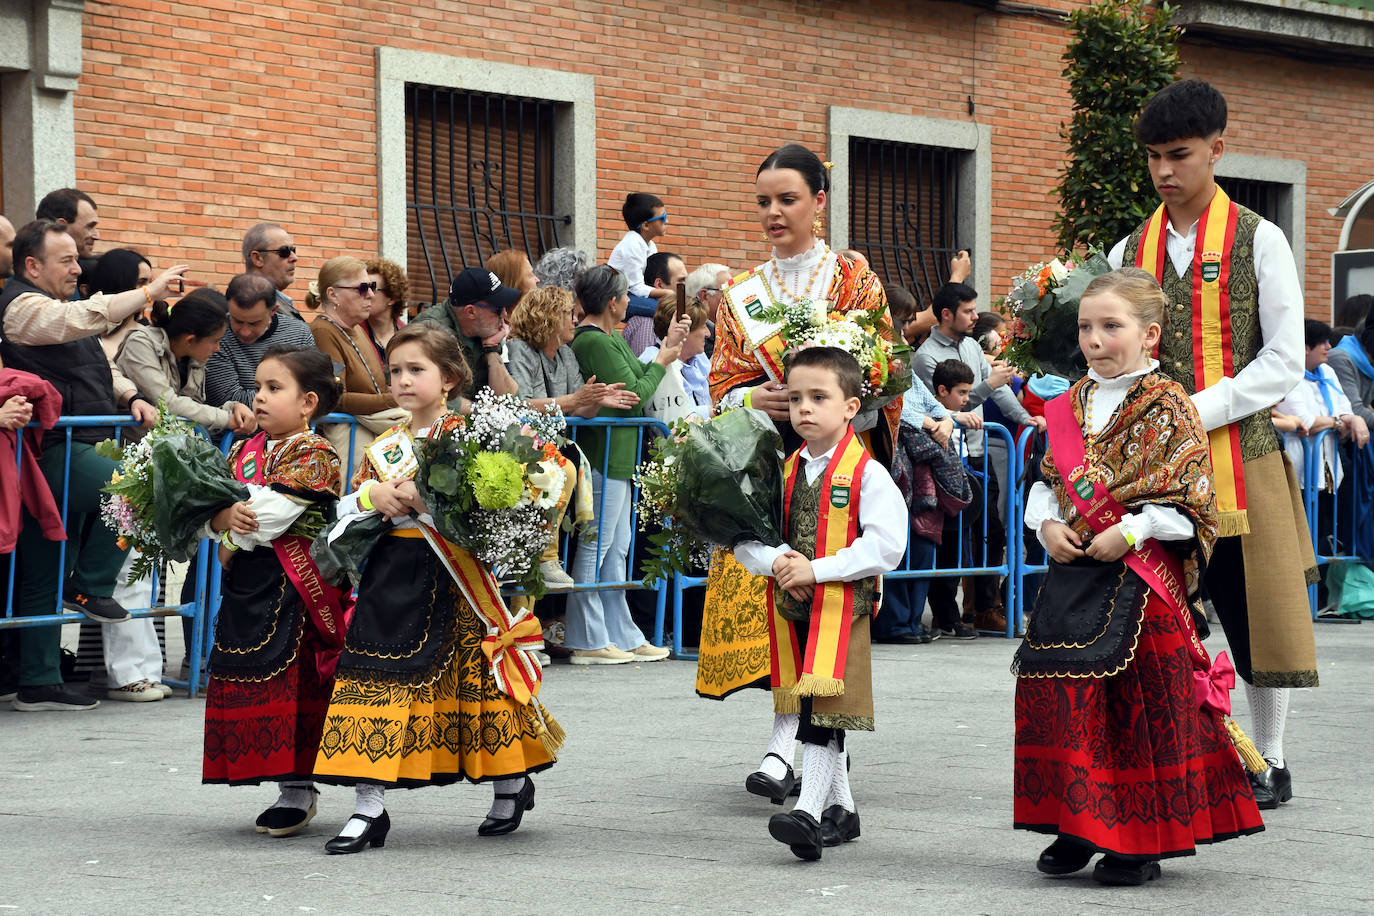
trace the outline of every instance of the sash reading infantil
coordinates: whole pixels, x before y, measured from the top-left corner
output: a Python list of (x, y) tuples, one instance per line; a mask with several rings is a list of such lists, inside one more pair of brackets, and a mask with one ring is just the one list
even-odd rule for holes
[[(1195, 390), (1201, 391), (1235, 374), (1230, 315), (1229, 273), (1239, 210), (1219, 186), (1210, 204), (1198, 222), (1192, 269), (1192, 317)], [(1249, 534), (1243, 469), (1238, 425), (1233, 423), (1211, 430), (1208, 435), (1215, 478), (1218, 512), (1224, 533)], [(1136, 266), (1153, 274), (1162, 284), (1169, 259), (1166, 248), (1168, 211), (1162, 203), (1146, 224), (1136, 255)]]
[[(773, 587), (768, 588), (769, 632), (772, 651), (772, 687), (791, 688), (795, 696), (838, 696), (844, 693), (845, 664), (854, 609), (854, 590), (844, 582), (828, 582), (815, 585), (809, 622), (809, 629), (804, 660), (790, 623), (780, 617), (776, 609)], [(814, 554), (816, 558), (831, 556), (854, 542), (858, 535), (860, 485), (869, 454), (851, 426), (836, 447), (822, 480)], [(784, 465), (784, 532), (788, 527), (794, 485), (801, 469), (800, 450), (789, 457)]]

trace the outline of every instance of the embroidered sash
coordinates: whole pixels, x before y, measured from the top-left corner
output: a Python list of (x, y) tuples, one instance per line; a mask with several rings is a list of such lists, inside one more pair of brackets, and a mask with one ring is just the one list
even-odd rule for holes
[[(1198, 222), (1192, 269), (1193, 348), (1195, 387), (1199, 392), (1235, 374), (1230, 317), (1229, 273), (1239, 211), (1219, 186), (1210, 204)], [(1249, 533), (1239, 428), (1234, 422), (1208, 432), (1214, 472), (1218, 511), (1224, 532)], [(1168, 211), (1162, 203), (1147, 222), (1136, 253), (1136, 266), (1153, 274), (1162, 284), (1169, 259), (1166, 248)]]
[(747, 347), (752, 350), (760, 365), (773, 382), (781, 383), (784, 376), (783, 358), (786, 348), (781, 336), (781, 322), (768, 322), (759, 317), (777, 304), (761, 268), (756, 268), (730, 280), (723, 289), (725, 301), (742, 333)]
[[(791, 625), (777, 614), (773, 588), (768, 589), (769, 629), (772, 664), (772, 687), (791, 688), (795, 696), (836, 696), (844, 694), (845, 662), (854, 610), (853, 604), (854, 590), (844, 582), (828, 582), (815, 585), (804, 660)], [(851, 427), (837, 446), (826, 469), (820, 496), (820, 510), (816, 534), (815, 558), (827, 557), (852, 544), (858, 535), (859, 499), (863, 470), (870, 457)], [(788, 526), (793, 489), (801, 466), (799, 450), (787, 459), (784, 468), (784, 532)]]
[[(1091, 480), (1085, 473), (1086, 450), (1081, 430), (1073, 410), (1071, 392), (1046, 402), (1045, 414), (1050, 442), (1050, 454), (1064, 482), (1065, 490), (1082, 517), (1094, 532), (1102, 533), (1120, 521), (1126, 513), (1100, 481)], [(1137, 548), (1128, 550), (1123, 559), (1132, 570), (1165, 601), (1185, 637), (1195, 670), (1208, 671), (1213, 664), (1199, 638), (1189, 610), (1182, 569), (1177, 557), (1152, 537)]]
[[(317, 669), (326, 680), (334, 676), (339, 656), (344, 646), (347, 627), (351, 611), (351, 599), (344, 591), (326, 582), (310, 554), (310, 539), (297, 535), (282, 535), (271, 542), (275, 554), (307, 610), (324, 647), (317, 652)], [(245, 444), (233, 469), (236, 477), (241, 482), (263, 485), (267, 466), (266, 433), (259, 433)]]

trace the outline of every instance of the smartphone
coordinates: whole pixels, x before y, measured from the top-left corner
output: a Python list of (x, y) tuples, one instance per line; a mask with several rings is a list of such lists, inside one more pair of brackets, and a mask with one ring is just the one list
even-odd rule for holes
[(686, 294), (686, 286), (684, 282), (679, 282), (676, 286), (676, 303), (675, 320), (681, 320), (686, 314), (687, 305)]

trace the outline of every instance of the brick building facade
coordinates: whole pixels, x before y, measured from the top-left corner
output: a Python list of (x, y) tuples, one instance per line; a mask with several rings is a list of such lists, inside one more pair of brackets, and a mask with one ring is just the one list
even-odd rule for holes
[[(104, 247), (139, 247), (158, 265), (189, 261), (196, 278), (221, 285), (239, 266), (237, 243), (249, 224), (270, 219), (289, 227), (302, 251), (295, 298), (328, 256), (381, 252), (408, 263), (423, 301), (473, 243), (473, 228), (501, 224), (491, 211), (512, 208), (489, 193), (512, 182), (544, 188), (514, 210), (545, 213), (555, 219), (515, 221), (486, 242), (541, 247), (571, 242), (603, 259), (624, 230), (618, 208), (627, 190), (653, 190), (669, 204), (669, 234), (659, 247), (683, 253), (690, 265), (713, 259), (744, 269), (766, 256), (751, 202), (754, 169), (770, 148), (799, 140), (836, 162), (830, 221), (833, 243), (890, 244), (914, 258), (885, 272), (921, 287), (952, 245), (973, 246), (979, 290), (999, 293), (1009, 275), (1053, 250), (1054, 188), (1065, 151), (1057, 131), (1069, 114), (1060, 58), (1068, 34), (1060, 15), (1076, 3), (780, 0), (747, 3), (701, 0), (435, 2), (426, 9), (386, 0), (347, 3), (132, 0), (36, 0), (32, 5), (27, 59), (0, 40), (3, 94), (4, 212), (23, 223), (36, 196), (71, 179), (99, 202)], [(1184, 73), (1210, 79), (1229, 96), (1232, 114), (1221, 174), (1252, 180), (1270, 199), (1306, 270), (1308, 313), (1329, 316), (1330, 254), (1340, 246), (1347, 216), (1329, 213), (1374, 177), (1366, 151), (1374, 147), (1374, 71), (1356, 42), (1374, 26), (1362, 0), (1324, 12), (1309, 0), (1293, 0), (1341, 27), (1339, 56), (1303, 37), (1296, 44), (1256, 45), (1253, 32), (1218, 43), (1199, 0), (1185, 0)], [(503, 95), (545, 100), (546, 107), (501, 109), (529, 122), (484, 134), (487, 145), (522, 132), (531, 148), (445, 158), (441, 142), (452, 127), (467, 135), (471, 98), (486, 106)], [(414, 172), (444, 186), (453, 163), (458, 210), (419, 213)], [(850, 203), (861, 192), (875, 209), (903, 197), (906, 233), (883, 230)], [(39, 124), (69, 117), (70, 149), (43, 150)], [(60, 45), (79, 21), (79, 59)], [(435, 134), (438, 159), (428, 163), (425, 131)], [(477, 213), (467, 209), (469, 186), (477, 188)]]

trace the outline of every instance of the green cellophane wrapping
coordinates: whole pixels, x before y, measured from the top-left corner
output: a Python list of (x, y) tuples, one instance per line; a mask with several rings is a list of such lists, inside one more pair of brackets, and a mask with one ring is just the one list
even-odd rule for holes
[(780, 435), (767, 415), (759, 410), (744, 408), (729, 411), (704, 424), (690, 426), (682, 455), (675, 524), (683, 526), (695, 537), (731, 548), (746, 540), (758, 540), (771, 545), (781, 544), (783, 482)]
[(152, 445), (150, 460), (154, 493), (153, 526), (157, 538), (169, 558), (176, 561), (187, 561), (198, 547), (200, 530), (217, 512), (250, 496), (247, 487), (235, 479), (221, 451), (202, 437), (192, 434), (172, 434), (160, 438)]

